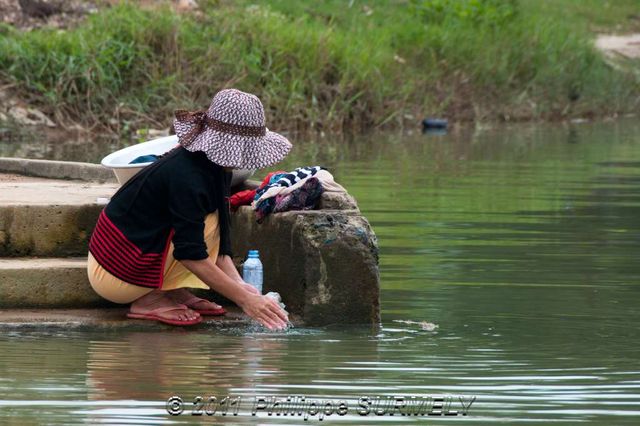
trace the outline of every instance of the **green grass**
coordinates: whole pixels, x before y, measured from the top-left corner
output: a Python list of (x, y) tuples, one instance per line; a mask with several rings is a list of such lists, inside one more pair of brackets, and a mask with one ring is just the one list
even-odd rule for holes
[(523, 12), (529, 14), (547, 15), (561, 20), (566, 24), (574, 28), (580, 27), (597, 32), (625, 32), (640, 31), (640, 0), (526, 0), (522, 2)]
[(147, 11), (127, 2), (89, 17), (81, 26), (67, 31), (41, 30), (22, 32), (4, 27), (0, 32), (0, 80), (14, 85), (14, 91), (56, 116), (57, 121), (101, 125), (123, 133), (133, 128), (167, 126), (174, 108), (206, 108), (212, 95), (223, 87), (234, 87), (258, 94), (265, 105), (270, 126), (279, 129), (356, 129), (413, 122), (426, 115), (443, 115), (455, 120), (529, 120), (617, 114), (638, 108), (640, 84), (635, 74), (612, 70), (592, 47), (592, 27), (633, 28), (638, 1), (599, 2), (588, 0), (511, 0), (303, 1), (271, 0), (255, 5), (243, 1), (200, 1), (203, 13), (178, 15), (166, 7)]

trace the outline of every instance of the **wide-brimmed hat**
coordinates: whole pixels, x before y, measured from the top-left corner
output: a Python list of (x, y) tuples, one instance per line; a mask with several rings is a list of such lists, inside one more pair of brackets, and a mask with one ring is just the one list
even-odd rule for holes
[(181, 145), (189, 151), (203, 151), (209, 160), (221, 166), (246, 169), (257, 169), (272, 165), (283, 159), (292, 147), (291, 143), (284, 136), (268, 130), (265, 126), (264, 107), (257, 96), (234, 89), (225, 89), (215, 94), (208, 111), (193, 111), (179, 110), (175, 112), (174, 127)]

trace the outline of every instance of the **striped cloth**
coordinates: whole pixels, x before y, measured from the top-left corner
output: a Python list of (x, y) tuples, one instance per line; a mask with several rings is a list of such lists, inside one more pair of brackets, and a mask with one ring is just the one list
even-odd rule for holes
[(135, 245), (114, 225), (103, 210), (100, 214), (89, 244), (89, 249), (99, 264), (106, 268), (114, 276), (128, 283), (145, 287), (162, 287), (164, 263), (169, 243), (173, 235), (173, 229), (170, 234), (164, 251), (160, 253), (144, 253)]
[(305, 167), (299, 167), (288, 173), (274, 175), (271, 179), (269, 184), (258, 190), (254, 198), (256, 205), (265, 199), (275, 196), (279, 192), (278, 188), (285, 188), (290, 187), (301, 181), (314, 175), (321, 170), (326, 170), (326, 168), (319, 166), (307, 166)]

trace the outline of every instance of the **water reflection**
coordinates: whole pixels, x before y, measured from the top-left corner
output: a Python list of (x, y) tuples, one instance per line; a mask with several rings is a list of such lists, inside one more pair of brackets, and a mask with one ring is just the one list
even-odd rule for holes
[[(396, 325), (385, 327), (376, 334), (369, 329), (323, 330), (311, 334), (253, 337), (200, 333), (82, 333), (13, 335), (1, 338), (2, 418), (13, 415), (28, 423), (42, 417), (70, 423), (191, 422), (194, 396), (240, 396), (244, 401), (238, 417), (214, 417), (217, 423), (252, 423), (257, 419), (250, 416), (251, 403), (256, 395), (271, 395), (284, 398), (295, 394), (320, 400), (345, 401), (351, 409), (341, 420), (354, 423), (409, 420), (401, 417), (359, 416), (356, 411), (360, 397), (463, 395), (477, 397), (469, 412), (468, 421), (554, 421), (567, 423), (616, 416), (616, 424), (633, 424), (634, 407), (640, 403), (638, 371), (633, 365), (637, 355), (615, 330), (608, 330), (607, 348), (593, 347), (593, 337), (572, 334), (581, 329), (578, 322), (568, 321), (564, 326), (567, 339), (547, 339), (541, 329), (533, 327), (526, 331), (519, 322), (507, 317), (489, 318), (470, 316), (462, 327), (446, 323), (440, 333), (421, 332), (413, 327)], [(180, 395), (188, 403), (182, 416), (168, 417), (163, 403), (170, 395)], [(279, 424), (300, 424), (300, 417), (278, 417)], [(535, 322), (544, 326), (550, 319), (539, 318)], [(600, 358), (605, 351), (611, 351), (608, 359)]]
[[(339, 181), (353, 193), (377, 233), (380, 244), (383, 328), (343, 328), (300, 330), (284, 335), (188, 332), (140, 333), (63, 333), (59, 335), (16, 333), (0, 337), (0, 421), (36, 421), (34, 410), (62, 423), (193, 423), (192, 416), (168, 417), (163, 402), (174, 393), (190, 400), (197, 395), (240, 395), (249, 400), (259, 394), (283, 396), (296, 395), (348, 402), (353, 409), (344, 417), (323, 420), (355, 423), (425, 423), (425, 417), (358, 416), (355, 410), (359, 396), (388, 396), (473, 395), (477, 397), (465, 421), (476, 424), (558, 423), (635, 424), (640, 413), (640, 352), (636, 343), (640, 335), (640, 315), (637, 305), (640, 271), (640, 125), (632, 122), (572, 126), (524, 126), (490, 129), (455, 129), (445, 136), (383, 134), (369, 139), (351, 138), (300, 142), (282, 168), (311, 164), (329, 165)], [(198, 419), (220, 423), (304, 423), (299, 417), (252, 418), (246, 409), (243, 416)], [(433, 333), (401, 320), (439, 324)], [(462, 420), (429, 417), (428, 423)]]
[(131, 143), (131, 142), (118, 140), (112, 136), (83, 131), (72, 131), (60, 129), (32, 129), (28, 127), (17, 127), (13, 126), (7, 127), (7, 123), (0, 122), (0, 157), (13, 157), (87, 162), (99, 163), (104, 156)]

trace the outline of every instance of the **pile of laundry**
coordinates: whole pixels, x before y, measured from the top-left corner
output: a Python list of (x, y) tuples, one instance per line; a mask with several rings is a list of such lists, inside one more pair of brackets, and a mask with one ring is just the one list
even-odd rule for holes
[(326, 168), (319, 166), (300, 167), (290, 172), (282, 171), (277, 171), (269, 173), (257, 189), (241, 191), (232, 195), (230, 201), (231, 208), (235, 210), (242, 205), (251, 205), (255, 211), (258, 223), (262, 222), (269, 214), (293, 210), (307, 210), (316, 208), (323, 192), (339, 192), (346, 193), (345, 189), (334, 181), (332, 174)]

